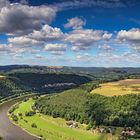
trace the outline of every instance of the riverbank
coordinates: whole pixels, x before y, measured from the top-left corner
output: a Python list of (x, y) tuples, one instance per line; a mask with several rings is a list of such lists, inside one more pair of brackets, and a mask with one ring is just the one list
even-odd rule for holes
[[(12, 113), (18, 117), (18, 121), (13, 122), (15, 123), (22, 128), (27, 131), (40, 137), (44, 139), (55, 140), (86, 140), (84, 139), (91, 140), (101, 140), (102, 138), (100, 135), (94, 134), (91, 132), (86, 130), (86, 125), (78, 123), (78, 128), (68, 128), (64, 119), (59, 118), (55, 118), (45, 115), (38, 113), (37, 113), (32, 116), (26, 116), (25, 113), (31, 111), (31, 107), (34, 103), (34, 100), (31, 99), (25, 102), (22, 102), (19, 106), (19, 107)], [(34, 123), (34, 127), (33, 125)], [(11, 119), (12, 121), (12, 118)]]
[(18, 102), (22, 101), (23, 99), (28, 98), (34, 95), (35, 94), (29, 94), (31, 95), (27, 95), (20, 97), (15, 98), (17, 99), (12, 99), (8, 101), (6, 101), (0, 104), (0, 135), (3, 139), (4, 137), (4, 140), (37, 140), (39, 139), (35, 137), (22, 130), (22, 129), (17, 126), (13, 125), (9, 119), (7, 115), (7, 113), (10, 107), (17, 103)]

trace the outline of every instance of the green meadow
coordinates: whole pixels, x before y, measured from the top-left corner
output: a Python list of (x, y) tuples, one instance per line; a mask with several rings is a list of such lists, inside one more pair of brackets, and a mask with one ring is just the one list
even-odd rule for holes
[[(53, 140), (103, 140), (104, 138), (103, 136), (96, 134), (90, 131), (87, 131), (86, 128), (87, 126), (83, 124), (78, 123), (78, 128), (68, 128), (64, 119), (58, 118), (54, 118), (47, 115), (45, 115), (37, 113), (35, 115), (31, 116), (26, 116), (25, 113), (32, 110), (32, 105), (33, 105), (35, 101), (33, 99), (29, 99), (28, 101), (20, 103), (18, 108), (13, 111), (15, 112), (11, 113), (15, 115), (18, 117), (18, 121), (13, 121), (10, 115), (11, 122), (12, 121), (17, 125), (32, 134), (42, 138), (42, 139)], [(36, 127), (32, 127), (32, 123), (36, 125)], [(18, 115), (22, 113), (22, 117), (21, 115)]]

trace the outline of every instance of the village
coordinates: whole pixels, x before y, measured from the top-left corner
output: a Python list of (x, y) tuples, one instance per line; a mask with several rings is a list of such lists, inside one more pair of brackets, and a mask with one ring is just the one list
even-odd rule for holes
[[(94, 129), (91, 129), (91, 131), (95, 134), (99, 133), (104, 134), (110, 133), (111, 135), (115, 135), (116, 133), (116, 128), (114, 127), (108, 127), (98, 126)], [(127, 138), (135, 135), (137, 133), (130, 127), (124, 127), (121, 132), (119, 138), (119, 140), (127, 140)], [(72, 129), (73, 128), (78, 128), (79, 127), (77, 122), (71, 121), (67, 121), (69, 122), (66, 122), (67, 127)]]

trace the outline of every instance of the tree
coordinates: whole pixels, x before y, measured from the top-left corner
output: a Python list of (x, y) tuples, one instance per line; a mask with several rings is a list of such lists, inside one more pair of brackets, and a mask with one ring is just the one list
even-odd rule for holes
[(36, 128), (37, 128), (37, 126), (34, 122), (33, 124), (32, 122), (31, 127)]

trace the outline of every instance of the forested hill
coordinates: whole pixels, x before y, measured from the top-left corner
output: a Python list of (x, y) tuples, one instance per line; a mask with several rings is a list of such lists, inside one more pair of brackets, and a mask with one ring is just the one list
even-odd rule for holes
[(12, 77), (15, 77), (20, 80), (22, 84), (32, 89), (32, 91), (43, 92), (49, 92), (58, 91), (70, 88), (79, 86), (80, 85), (91, 81), (91, 79), (85, 76), (81, 76), (74, 74), (60, 74), (50, 73), (46, 74), (32, 73), (14, 73), (12, 74), (8, 74)]
[(38, 66), (20, 65), (11, 65), (7, 66), (0, 66), (0, 73), (12, 74), (15, 73), (28, 73), (45, 74), (65, 74), (77, 74), (81, 76), (85, 76), (93, 80), (94, 81), (104, 81), (102, 82), (114, 81), (122, 79), (131, 78), (140, 78), (140, 68), (113, 68), (95, 67), (75, 67), (57, 66)]
[(3, 75), (0, 76), (0, 99), (13, 96), (13, 97), (18, 96), (27, 92), (32, 92), (47, 93), (58, 92), (67, 89), (79, 86), (80, 85), (88, 82), (92, 80), (91, 79), (87, 77), (73, 74), (54, 74), (56, 73), (49, 74), (29, 73), (25, 72), (27, 73), (14, 73)]
[(0, 66), (0, 75), (5, 75), (5, 78), (0, 77), (0, 94), (1, 98), (5, 98), (3, 97), (18, 95), (24, 92), (34, 92), (47, 93), (58, 92), (67, 89), (79, 86), (79, 85), (92, 81), (97, 82), (101, 82), (116, 81), (121, 79), (132, 78), (140, 78), (140, 68), (106, 68), (86, 67), (75, 67), (45, 66), (38, 66), (18, 65), (11, 65), (7, 66)]
[[(88, 129), (94, 129), (99, 125), (103, 126), (124, 127), (132, 127), (136, 132), (136, 133), (135, 137), (139, 139), (140, 139), (140, 116), (139, 118), (140, 112), (140, 95), (133, 94), (121, 96), (118, 96), (108, 97), (97, 94), (89, 94), (88, 91), (82, 88), (76, 88), (78, 89), (73, 89), (65, 91), (60, 94), (54, 94), (50, 96), (47, 96), (39, 98), (34, 105), (33, 109), (37, 110), (46, 115), (50, 115), (54, 117), (55, 118), (59, 117), (63, 118), (67, 121), (71, 121), (73, 120), (82, 123), (88, 124), (87, 130)], [(122, 139), (125, 140), (127, 139)]]
[(140, 73), (140, 68), (127, 67), (125, 68), (121, 67), (123, 68), (112, 68), (96, 67), (74, 67), (58, 66), (37, 66), (21, 65), (9, 65), (5, 66), (0, 66), (0, 72), (25, 72), (42, 73), (77, 73), (75, 74), (80, 73), (85, 73), (100, 74), (115, 73), (113, 74), (117, 73), (128, 74)]
[(23, 94), (23, 90), (25, 92), (27, 89), (28, 88), (23, 85), (22, 84), (19, 79), (18, 79), (14, 77), (4, 76), (0, 76), (0, 100), (4, 98), (8, 98), (9, 97), (10, 99), (11, 95), (13, 97), (19, 96), (17, 95)]

